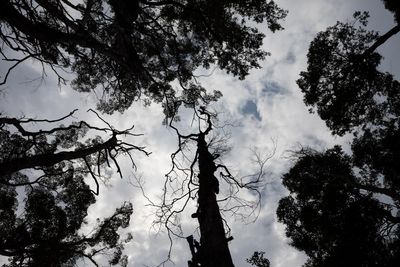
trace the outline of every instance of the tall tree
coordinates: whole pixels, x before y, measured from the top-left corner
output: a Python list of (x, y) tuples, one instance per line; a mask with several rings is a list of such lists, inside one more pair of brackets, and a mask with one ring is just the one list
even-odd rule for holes
[[(0, 117), (0, 255), (8, 257), (10, 263), (3, 266), (72, 266), (79, 260), (86, 259), (97, 267), (98, 255), (106, 255), (110, 264), (127, 266), (127, 257), (123, 255), (124, 240), (120, 238), (119, 229), (128, 227), (132, 207), (131, 203), (124, 203), (112, 216), (99, 220), (90, 233), (82, 231), (89, 206), (95, 203), (95, 197), (99, 192), (99, 182), (102, 178), (102, 169), (112, 161), (119, 170), (116, 157), (121, 154), (131, 154), (134, 150), (145, 152), (142, 148), (118, 140), (120, 135), (130, 134), (129, 130), (119, 131), (109, 128), (94, 127), (82, 121), (68, 126), (61, 125), (47, 130), (43, 129), (38, 131), (31, 130), (33, 122), (41, 127), (51, 126), (73, 115), (72, 111), (68, 116), (54, 120), (23, 119)], [(84, 139), (88, 132), (111, 134), (110, 138), (104, 142), (99, 136)], [(88, 176), (94, 179), (95, 189), (91, 189), (87, 181)]]
[(382, 57), (375, 49), (400, 31), (400, 25), (396, 26), (387, 33), (380, 36), (377, 33), (365, 30), (368, 14), (356, 12), (355, 17), (361, 24), (360, 28), (355, 28), (354, 23), (338, 23), (334, 26), (319, 34), (310, 46), (308, 67), (307, 72), (302, 72), (298, 83), (305, 95), (305, 103), (315, 108), (321, 117), (334, 134), (353, 133), (355, 137), (352, 147), (355, 166), (368, 173), (372, 179), (377, 180), (381, 173), (385, 183), (398, 192), (399, 188), (398, 181), (399, 169), (396, 163), (399, 153), (400, 95), (400, 83), (389, 73), (378, 70)]
[(301, 151), (295, 164), (283, 178), (283, 183), (290, 190), (290, 195), (280, 200), (277, 214), (280, 221), (286, 224), (286, 235), (292, 239), (292, 245), (304, 252), (310, 257), (304, 266), (397, 266), (400, 262), (400, 219), (398, 212), (400, 205), (399, 169), (397, 160), (400, 156), (400, 84), (391, 74), (382, 72), (378, 68), (382, 58), (376, 49), (400, 31), (399, 24), (381, 36), (374, 32), (366, 30), (368, 13), (355, 12), (355, 22), (339, 23), (318, 34), (310, 46), (307, 71), (302, 72), (298, 84), (305, 94), (305, 103), (315, 109), (334, 134), (353, 133), (352, 154), (347, 156), (338, 145), (324, 152), (318, 152), (306, 149)]
[(219, 192), (219, 181), (213, 174), (218, 169), (214, 161), (216, 157), (210, 153), (205, 137), (206, 138), (212, 128), (210, 115), (201, 109), (201, 115), (206, 115), (208, 124), (206, 129), (191, 137), (197, 142), (197, 150), (196, 152), (198, 164), (198, 205), (197, 212), (192, 216), (198, 219), (200, 228), (200, 245), (198, 253), (200, 266), (215, 267), (219, 266), (224, 267), (234, 267), (228, 246), (228, 240), (226, 236), (223, 222), (218, 205), (216, 196)]
[[(193, 133), (183, 134), (171, 121), (170, 125), (176, 132), (178, 136), (178, 149), (171, 156), (172, 168), (166, 176), (161, 204), (153, 204), (158, 210), (158, 222), (166, 225), (171, 242), (173, 237), (184, 238), (185, 233), (181, 229), (179, 217), (190, 205), (191, 200), (197, 200), (197, 211), (190, 216), (198, 220), (200, 243), (191, 236), (187, 237), (192, 255), (192, 260), (188, 262), (190, 267), (201, 266), (221, 266), (232, 267), (233, 263), (228, 244), (232, 239), (229, 228), (223, 217), (224, 213), (247, 217), (239, 212), (244, 211), (248, 212), (247, 220), (251, 215), (257, 217), (257, 211), (260, 206), (261, 189), (264, 185), (264, 166), (271, 155), (264, 159), (257, 157), (257, 163), (260, 171), (242, 178), (234, 177), (222, 162), (220, 157), (227, 149), (224, 145), (224, 139), (212, 135), (213, 129), (218, 128), (216, 116), (202, 107), (195, 114), (194, 123), (198, 124)], [(241, 198), (239, 193), (242, 189), (250, 190), (254, 198), (250, 200)], [(195, 153), (187, 153), (195, 150)]]
[[(180, 105), (195, 107), (200, 103), (205, 105), (219, 97), (221, 93), (217, 91), (210, 93), (197, 83), (195, 70), (201, 67), (208, 69), (214, 65), (244, 80), (250, 69), (259, 67), (259, 61), (270, 54), (261, 49), (263, 36), (255, 27), (249, 26), (248, 22), (266, 23), (271, 31), (281, 30), (280, 20), (286, 16), (286, 12), (278, 7), (274, 1), (263, 0), (251, 1), (226, 0), (222, 1), (192, 0), (155, 1), (139, 0), (104, 0), (98, 1), (88, 0), (77, 3), (69, 0), (7, 0), (2, 3), (0, 18), (1, 27), (0, 36), (4, 44), (13, 52), (9, 54), (2, 52), (3, 59), (12, 63), (0, 85), (5, 84), (10, 72), (19, 64), (29, 59), (34, 59), (52, 68), (58, 76), (57, 68), (71, 68), (77, 76), (71, 84), (76, 90), (84, 92), (102, 90), (98, 108), (107, 113), (126, 110), (136, 99), (143, 98), (146, 104), (152, 101), (162, 103), (167, 117), (174, 117)], [(46, 167), (61, 159), (70, 160), (76, 156), (81, 159), (88, 168), (89, 174), (96, 180), (96, 175), (90, 168), (92, 162), (87, 162), (86, 156), (95, 154), (99, 159), (91, 159), (97, 164), (112, 153), (102, 146), (115, 145), (115, 136), (110, 140), (111, 144), (106, 142), (99, 145), (97, 150), (62, 152), (52, 155), (51, 159), (45, 155), (35, 155), (26, 162), (17, 162), (25, 168), (32, 167), (47, 161)], [(4, 172), (10, 173), (18, 170), (14, 162), (4, 162)], [(119, 143), (118, 152), (123, 151), (122, 147), (126, 148), (126, 144)], [(14, 58), (15, 52), (22, 53), (21, 58)], [(173, 81), (180, 86), (172, 87)]]
[[(100, 84), (104, 91), (104, 98), (100, 102), (100, 107), (104, 112), (123, 111), (135, 100), (143, 94), (147, 100), (163, 101), (168, 116), (174, 116), (178, 107), (183, 104), (193, 106), (200, 101), (207, 103), (221, 94), (217, 93), (213, 97), (205, 94), (205, 89), (200, 87), (195, 80), (194, 70), (199, 67), (209, 68), (212, 63), (243, 79), (250, 69), (259, 66), (258, 62), (269, 54), (261, 49), (263, 35), (254, 27), (250, 27), (247, 22), (266, 23), (271, 31), (281, 30), (280, 21), (286, 16), (286, 12), (278, 7), (274, 1), (259, 0), (255, 1), (210, 1), (202, 0), (150, 1), (142, 0), (124, 1), (104, 0), (98, 1), (88, 0), (78, 3), (67, 0), (40, 0), (36, 1), (16, 0), (7, 0), (2, 3), (0, 14), (1, 31), (0, 36), (6, 48), (25, 54), (21, 59), (8, 57), (7, 50), (0, 51), (3, 59), (14, 63), (8, 70), (1, 85), (5, 83), (10, 72), (20, 63), (30, 58), (37, 60), (52, 67), (70, 67), (78, 74), (72, 84), (79, 90), (86, 91), (95, 90)], [(176, 97), (176, 92), (171, 85), (173, 81), (179, 82), (182, 90), (180, 97)]]
[[(10, 58), (3, 53), (3, 58), (15, 62), (9, 71), (22, 61), (33, 58), (53, 67), (70, 67), (78, 75), (72, 83), (75, 90), (88, 92), (101, 86), (104, 96), (99, 103), (99, 108), (106, 113), (111, 113), (117, 110), (121, 112), (128, 108), (134, 101), (141, 97), (147, 101), (163, 102), (168, 116), (182, 104), (194, 106), (199, 100), (205, 104), (219, 97), (220, 93), (216, 91), (210, 95), (195, 80), (196, 76), (194, 71), (199, 67), (209, 68), (212, 63), (242, 79), (246, 76), (251, 68), (259, 67), (259, 61), (269, 54), (261, 49), (264, 35), (255, 28), (248, 26), (248, 21), (259, 23), (265, 22), (271, 31), (281, 30), (280, 20), (286, 16), (286, 12), (278, 7), (274, 1), (259, 0), (255, 1), (245, 1), (227, 0), (222, 1), (192, 0), (151, 1), (145, 0), (104, 0), (98, 1), (88, 0), (78, 3), (68, 0), (5, 0), (0, 11), (1, 32), (0, 37), (6, 47), (24, 54), (20, 59)], [(178, 82), (180, 89), (176, 89), (170, 84), (174, 81)]]

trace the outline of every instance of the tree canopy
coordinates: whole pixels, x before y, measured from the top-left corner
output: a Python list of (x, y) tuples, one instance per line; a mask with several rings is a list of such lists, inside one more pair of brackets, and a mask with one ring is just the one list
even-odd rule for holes
[[(117, 110), (121, 112), (128, 108), (132, 102), (141, 98), (146, 101), (163, 102), (167, 115), (173, 114), (182, 103), (192, 106), (200, 101), (205, 104), (219, 97), (220, 93), (216, 91), (210, 94), (196, 82), (195, 70), (200, 67), (208, 69), (213, 63), (243, 80), (251, 68), (259, 67), (259, 61), (269, 54), (261, 49), (264, 34), (254, 27), (248, 26), (247, 22), (266, 23), (271, 31), (281, 30), (280, 20), (286, 16), (286, 12), (278, 7), (274, 1), (241, 1), (231, 0), (217, 1), (195, 0), (149, 1), (145, 0), (123, 1), (108, 0), (98, 1), (88, 0), (78, 3), (68, 0), (39, 0), (35, 1), (19, 0), (8, 0), (3, 2), (0, 14), (1, 28), (0, 37), (6, 46), (12, 50), (24, 53), (24, 58), (14, 60), (3, 53), (3, 57), (18, 63), (31, 57), (51, 66), (55, 71), (57, 67), (71, 68), (77, 76), (71, 84), (76, 90), (86, 92), (99, 89), (103, 92), (98, 106), (103, 112), (111, 113)], [(175, 81), (181, 86), (179, 90), (170, 84)]]
[[(112, 129), (94, 127), (84, 122), (73, 123), (67, 126), (61, 125), (48, 130), (44, 129), (73, 115), (73, 111), (67, 116), (57, 120), (23, 119), (0, 117), (0, 255), (7, 256), (10, 263), (3, 266), (72, 266), (79, 260), (86, 259), (97, 266), (98, 255), (105, 255), (111, 265), (127, 266), (127, 259), (122, 252), (126, 239), (120, 238), (119, 228), (127, 228), (132, 212), (132, 203), (125, 203), (109, 217), (98, 220), (97, 224), (88, 232), (81, 230), (85, 226), (89, 207), (96, 202), (95, 195), (99, 194), (99, 182), (106, 178), (103, 174), (103, 168), (112, 162), (118, 170), (117, 156), (124, 153), (129, 154), (133, 150), (146, 152), (141, 148), (118, 140), (121, 134), (130, 134), (129, 130), (119, 131)], [(106, 142), (99, 136), (85, 137), (90, 132), (112, 134)], [(42, 129), (38, 131), (32, 129), (32, 123), (39, 124)], [(88, 176), (94, 180), (95, 190), (88, 183)]]
[(390, 73), (379, 71), (382, 56), (375, 49), (400, 31), (399, 24), (381, 36), (375, 32), (366, 30), (368, 13), (356, 12), (354, 16), (356, 21), (344, 23), (340, 22), (317, 35), (310, 45), (307, 71), (302, 72), (298, 84), (304, 94), (305, 103), (315, 109), (334, 134), (342, 135), (348, 133), (353, 133), (350, 156), (346, 154), (339, 145), (320, 153), (310, 149), (303, 149), (296, 154), (296, 163), (283, 177), (283, 183), (291, 194), (280, 200), (277, 212), (278, 219), (286, 225), (286, 235), (291, 238), (293, 246), (305, 252), (309, 258), (304, 266), (397, 266), (400, 262), (400, 218), (398, 212), (400, 205), (399, 170), (398, 163), (399, 153), (400, 83)]
[[(378, 71), (378, 67), (382, 57), (375, 49), (400, 30), (399, 24), (382, 36), (362, 28), (367, 25), (367, 13), (356, 12), (355, 18), (361, 21), (362, 27), (357, 29), (349, 23), (344, 24), (339, 22), (333, 27), (328, 28), (326, 32), (320, 32), (310, 46), (308, 68), (307, 72), (302, 72), (298, 83), (305, 95), (304, 100), (306, 104), (316, 108), (319, 114), (333, 133), (338, 134), (353, 133), (355, 137), (352, 144), (354, 166), (360, 169), (362, 174), (368, 176), (375, 182), (381, 179), (394, 190), (398, 193), (399, 187), (398, 183), (399, 171), (396, 161), (399, 155), (400, 96), (399, 98), (400, 84), (390, 73)], [(322, 51), (327, 51), (324, 58)]]
[[(233, 238), (226, 236), (225, 222), (220, 214), (220, 209), (237, 216), (239, 208), (255, 208), (249, 212), (254, 215), (259, 208), (266, 160), (257, 156), (260, 172), (236, 179), (220, 159), (223, 142), (208, 135), (215, 127), (212, 114), (207, 111), (207, 104), (219, 98), (221, 93), (203, 88), (196, 78), (205, 70), (217, 67), (243, 80), (269, 53), (261, 49), (264, 34), (254, 26), (262, 22), (273, 32), (283, 29), (279, 22), (287, 15), (273, 0), (97, 0), (4, 0), (0, 9), (0, 37), (2, 41), (1, 58), (10, 63), (0, 86), (6, 84), (10, 73), (21, 63), (32, 59), (52, 69), (62, 83), (64, 79), (59, 70), (71, 70), (75, 77), (70, 85), (79, 92), (94, 92), (99, 96), (98, 109), (103, 113), (123, 112), (140, 98), (146, 105), (152, 102), (161, 103), (170, 126), (177, 133), (179, 147), (171, 156), (172, 169), (166, 176), (160, 204), (150, 203), (158, 208), (155, 219), (165, 224), (169, 236), (184, 237), (178, 217), (192, 199), (198, 199), (198, 209), (191, 217), (199, 220), (200, 243), (191, 237), (192, 266), (233, 266), (227, 243)], [(286, 225), (286, 233), (294, 246), (309, 255), (304, 267), (355, 266), (377, 266), (392, 267), (400, 265), (400, 169), (398, 162), (400, 155), (400, 83), (393, 75), (380, 69), (382, 58), (377, 49), (400, 31), (399, 5), (393, 0), (383, 0), (385, 7), (393, 13), (397, 24), (383, 35), (367, 29), (368, 13), (356, 12), (352, 22), (339, 22), (316, 36), (309, 49), (307, 70), (301, 72), (298, 84), (311, 111), (316, 111), (335, 135), (353, 134), (350, 154), (339, 146), (320, 152), (308, 148), (297, 152), (295, 164), (282, 178), (290, 194), (279, 202), (277, 218)], [(133, 205), (126, 202), (110, 216), (98, 220), (89, 231), (84, 231), (89, 207), (94, 204), (99, 193), (99, 182), (106, 178), (104, 168), (113, 167), (122, 176), (117, 157), (122, 154), (128, 155), (134, 168), (133, 151), (148, 154), (143, 147), (124, 142), (120, 136), (133, 135), (130, 128), (119, 132), (93, 111), (108, 127), (101, 128), (82, 122), (56, 126), (47, 130), (40, 126), (60, 122), (74, 114), (55, 120), (0, 117), (0, 255), (10, 257), (7, 266), (73, 266), (83, 259), (98, 267), (98, 261), (107, 261), (109, 265), (127, 266), (127, 258), (123, 253), (124, 245), (133, 237), (122, 238), (121, 229), (128, 227)], [(194, 132), (185, 135), (174, 124), (180, 106), (191, 107), (194, 115), (191, 122), (199, 125)], [(255, 252), (247, 262), (255, 266), (271, 266), (263, 252)], [(244, 188), (252, 190), (253, 201), (242, 201), (238, 193)], [(29, 129), (33, 122), (41, 130)], [(213, 174), (219, 169), (219, 176)]]
[(312, 110), (316, 110), (334, 134), (342, 135), (347, 132), (355, 130), (357, 126), (366, 127), (371, 124), (391, 123), (399, 118), (399, 100), (398, 95), (400, 84), (392, 75), (386, 72), (381, 72), (378, 68), (383, 57), (375, 50), (391, 37), (400, 31), (400, 25), (396, 26), (385, 34), (380, 37), (377, 32), (366, 30), (368, 13), (355, 12), (354, 16), (355, 21), (344, 23), (340, 22), (324, 31), (319, 33), (311, 43), (308, 54), (308, 65), (307, 70), (300, 73), (301, 78), (297, 82), (304, 95), (306, 105), (312, 106)]
[[(279, 23), (287, 14), (271, 0), (241, 1), (174, 0), (170, 1), (124, 0), (83, 1), (79, 2), (66, 0), (8, 0), (3, 2), (0, 11), (0, 37), (4, 47), (1, 51), (2, 59), (11, 63), (0, 85), (6, 84), (9, 74), (21, 63), (31, 59), (51, 68), (58, 77), (60, 82), (65, 81), (59, 70), (71, 70), (76, 75), (71, 84), (73, 88), (81, 92), (95, 91), (99, 97), (98, 109), (105, 113), (124, 112), (135, 100), (142, 99), (146, 105), (152, 101), (162, 103), (166, 117), (177, 118), (176, 113), (180, 105), (194, 108), (200, 104), (206, 105), (222, 95), (217, 91), (210, 93), (197, 82), (195, 71), (200, 68), (208, 69), (215, 66), (241, 79), (248, 75), (250, 69), (260, 67), (259, 62), (270, 54), (261, 49), (264, 34), (251, 24), (265, 23), (272, 32), (283, 29)], [(0, 254), (10, 256), (10, 265), (35, 266), (40, 263), (55, 266), (72, 264), (79, 258), (85, 257), (95, 264), (96, 254), (111, 253), (110, 264), (126, 265), (126, 258), (122, 257), (123, 244), (119, 241), (118, 229), (126, 227), (132, 210), (130, 204), (125, 204), (111, 217), (103, 220), (88, 237), (78, 233), (87, 214), (88, 207), (95, 202), (93, 194), (98, 195), (103, 166), (111, 163), (121, 173), (116, 156), (120, 154), (129, 154), (134, 150), (145, 152), (142, 147), (128, 144), (118, 139), (120, 135), (129, 134), (129, 130), (117, 131), (112, 128), (95, 128), (85, 122), (54, 128), (50, 130), (28, 131), (24, 126), (31, 122), (51, 122), (47, 120), (22, 119), (2, 117), (0, 121), (3, 147), (0, 162), (1, 187), (8, 204), (1, 208), (10, 216), (4, 227), (9, 227), (10, 237), (5, 235)], [(112, 134), (106, 142), (97, 137), (81, 142), (88, 129)], [(26, 189), (26, 197), (24, 201), (19, 200), (15, 189), (20, 187)], [(25, 236), (15, 240), (18, 244), (11, 244), (13, 233)], [(88, 186), (87, 180), (93, 178), (95, 191)], [(17, 211), (22, 207), (24, 211), (20, 216)], [(53, 255), (45, 261), (43, 257), (49, 254)]]
[[(395, 204), (383, 201), (375, 194), (386, 194), (380, 188), (370, 183), (366, 183), (365, 177), (358, 177), (353, 170), (352, 159), (348, 156), (338, 147), (322, 152), (306, 150), (299, 154), (299, 159), (289, 172), (283, 176), (283, 183), (291, 194), (280, 200), (277, 212), (278, 219), (286, 225), (286, 234), (292, 241), (293, 246), (305, 252), (309, 258), (304, 266), (310, 267), (325, 266), (397, 266), (399, 262), (400, 242), (400, 218), (393, 214), (399, 207), (399, 202), (395, 199)], [(390, 193), (386, 196), (390, 198)]]

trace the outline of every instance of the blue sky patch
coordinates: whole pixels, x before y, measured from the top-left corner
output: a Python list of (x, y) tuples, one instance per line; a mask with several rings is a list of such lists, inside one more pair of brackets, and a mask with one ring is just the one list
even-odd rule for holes
[(242, 113), (246, 115), (252, 115), (259, 121), (263, 120), (262, 119), (259, 112), (258, 112), (257, 108), (257, 104), (252, 100), (247, 100), (243, 108), (242, 109)]

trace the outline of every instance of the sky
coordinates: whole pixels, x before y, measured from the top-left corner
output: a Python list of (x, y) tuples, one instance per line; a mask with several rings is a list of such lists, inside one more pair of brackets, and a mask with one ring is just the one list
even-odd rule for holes
[[(290, 12), (283, 23), (285, 30), (274, 34), (268, 32), (266, 26), (258, 26), (266, 35), (264, 42), (265, 50), (271, 52), (271, 56), (261, 63), (262, 69), (252, 70), (244, 82), (219, 70), (198, 70), (199, 74), (211, 74), (199, 79), (204, 87), (210, 90), (220, 90), (224, 96), (216, 103), (212, 104), (211, 109), (218, 111), (221, 123), (227, 121), (233, 126), (225, 128), (230, 137), (228, 144), (232, 150), (221, 159), (239, 177), (252, 173), (257, 170), (252, 151), (256, 150), (263, 156), (269, 155), (275, 150), (273, 157), (268, 161), (265, 170), (266, 185), (262, 192), (262, 206), (257, 220), (253, 223), (239, 221), (227, 214), (225, 218), (229, 223), (234, 240), (229, 243), (235, 266), (250, 266), (244, 261), (255, 251), (265, 251), (273, 267), (300, 267), (306, 259), (305, 255), (291, 247), (284, 233), (285, 225), (278, 223), (275, 213), (278, 201), (288, 193), (281, 184), (280, 178), (294, 162), (290, 152), (308, 146), (322, 151), (338, 143), (348, 147), (350, 136), (339, 137), (331, 136), (323, 121), (315, 114), (310, 114), (302, 99), (302, 94), (295, 82), (300, 72), (306, 68), (306, 56), (309, 44), (316, 34), (339, 21), (351, 20), (354, 10), (368, 10), (371, 16), (368, 28), (384, 33), (395, 25), (392, 16), (379, 0), (277, 0), (278, 5)], [(103, 117), (118, 129), (128, 128), (134, 123), (134, 133), (142, 133), (144, 136), (128, 139), (133, 143), (144, 147), (152, 153), (149, 157), (139, 154), (134, 154), (137, 171), (133, 170), (131, 163), (125, 158), (120, 159), (124, 178), (120, 179), (117, 173), (109, 172), (109, 180), (102, 184), (96, 204), (90, 207), (88, 221), (93, 222), (98, 218), (108, 216), (125, 201), (133, 202), (134, 211), (128, 231), (132, 233), (133, 239), (124, 252), (129, 256), (129, 266), (156, 266), (167, 257), (169, 243), (165, 230), (153, 225), (155, 209), (151, 207), (135, 185), (135, 177), (142, 177), (146, 195), (155, 201), (160, 196), (165, 174), (170, 168), (170, 154), (176, 150), (177, 140), (172, 130), (162, 125), (163, 115), (161, 107), (155, 104), (145, 107), (140, 102), (135, 104), (123, 114), (118, 113)], [(11, 74), (6, 85), (0, 88), (0, 111), (3, 116), (46, 118), (58, 118), (76, 108), (80, 109), (75, 116), (77, 120), (85, 120), (92, 124), (101, 125), (94, 115), (85, 111), (90, 108), (95, 108), (96, 97), (75, 92), (67, 85), (59, 87), (54, 76), (49, 70), (42, 79), (42, 67), (32, 61), (15, 69)], [(396, 53), (400, 43), (398, 36), (379, 48), (385, 59), (381, 68), (400, 78), (400, 53)], [(174, 263), (168, 262), (166, 266), (187, 266), (187, 261), (191, 256), (185, 239), (174, 240), (171, 258)], [(196, 221), (190, 218), (189, 211), (181, 220), (185, 236), (196, 231)], [(0, 66), (1, 77), (8, 67), (1, 61)], [(193, 211), (197, 203), (193, 202), (188, 205)], [(245, 198), (253, 196), (244, 192)], [(70, 73), (64, 73), (65, 77), (71, 77)], [(184, 129), (186, 120), (180, 124)]]

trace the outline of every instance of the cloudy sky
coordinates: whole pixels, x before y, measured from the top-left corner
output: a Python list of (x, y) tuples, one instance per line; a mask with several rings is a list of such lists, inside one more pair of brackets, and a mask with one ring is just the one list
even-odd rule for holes
[[(210, 76), (199, 79), (206, 88), (220, 90), (225, 96), (211, 108), (220, 111), (220, 120), (232, 122), (233, 126), (225, 129), (231, 133), (228, 143), (231, 147), (231, 152), (223, 157), (223, 161), (236, 175), (241, 176), (254, 172), (257, 166), (252, 163), (254, 147), (263, 155), (268, 155), (276, 145), (274, 157), (268, 162), (265, 177), (267, 185), (263, 191), (262, 208), (256, 223), (243, 223), (228, 215), (226, 217), (230, 224), (234, 240), (229, 243), (236, 267), (249, 265), (244, 261), (255, 251), (264, 251), (274, 267), (300, 267), (305, 260), (305, 256), (288, 245), (289, 241), (284, 235), (284, 225), (277, 222), (275, 212), (279, 199), (287, 193), (280, 183), (280, 177), (292, 164), (289, 151), (308, 146), (318, 149), (326, 149), (337, 143), (347, 145), (349, 138), (332, 137), (324, 124), (316, 115), (309, 114), (302, 100), (302, 95), (295, 82), (300, 71), (306, 69), (306, 55), (309, 43), (318, 32), (340, 20), (351, 19), (353, 11), (368, 10), (371, 16), (369, 28), (383, 33), (394, 26), (392, 15), (385, 10), (380, 0), (277, 0), (278, 4), (290, 12), (284, 23), (285, 30), (274, 34), (266, 31), (265, 49), (273, 54), (262, 63), (262, 68), (251, 72), (244, 82), (215, 69)], [(124, 113), (104, 117), (117, 128), (122, 129), (135, 124), (135, 133), (143, 133), (144, 136), (128, 140), (135, 144), (146, 146), (151, 156), (135, 155), (138, 168), (136, 173), (127, 159), (121, 159), (124, 177), (121, 181), (118, 175), (112, 173), (109, 181), (103, 186), (97, 203), (90, 208), (89, 221), (112, 214), (115, 209), (125, 201), (131, 201), (135, 207), (129, 230), (133, 235), (133, 239), (126, 249), (130, 262), (129, 266), (156, 266), (167, 257), (169, 243), (164, 229), (157, 230), (152, 224), (155, 210), (148, 206), (140, 191), (132, 185), (135, 177), (142, 177), (147, 196), (156, 201), (160, 195), (164, 177), (170, 167), (170, 155), (176, 148), (176, 137), (173, 131), (161, 125), (163, 115), (160, 106), (143, 107), (139, 102)], [(80, 109), (75, 118), (94, 124), (101, 123), (91, 114), (86, 113), (87, 108), (95, 108), (95, 96), (78, 94), (66, 86), (58, 87), (54, 76), (49, 70), (43, 80), (41, 66), (30, 62), (14, 70), (10, 76), (7, 85), (0, 88), (0, 111), (3, 115), (20, 117), (53, 118), (67, 114), (74, 108)], [(397, 51), (400, 43), (398, 35), (379, 49), (386, 58), (381, 68), (399, 77), (400, 55)], [(186, 240), (174, 240), (172, 259), (177, 266), (187, 266), (186, 262), (190, 257)], [(184, 235), (190, 235), (195, 231), (196, 223), (192, 218), (182, 217)], [(7, 66), (2, 61), (0, 68), (2, 77)], [(193, 202), (189, 205), (194, 208), (197, 203)], [(268, 29), (261, 24), (260, 29)], [(67, 72), (64, 77), (72, 77)]]

